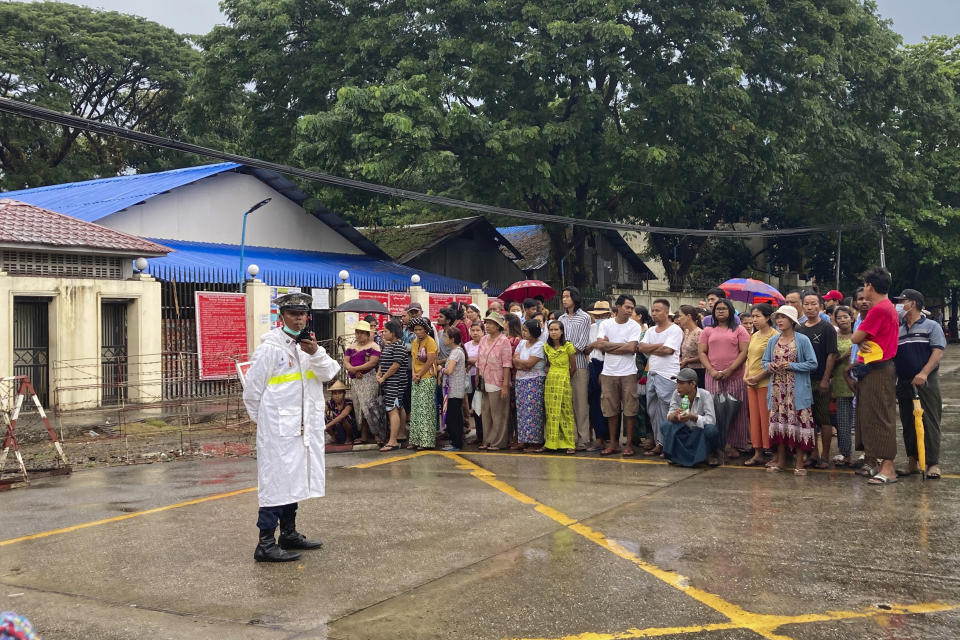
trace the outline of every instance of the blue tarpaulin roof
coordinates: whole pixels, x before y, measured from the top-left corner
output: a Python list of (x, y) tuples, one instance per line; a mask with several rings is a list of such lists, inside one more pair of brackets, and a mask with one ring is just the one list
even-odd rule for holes
[(237, 163), (219, 163), (154, 173), (121, 176), (47, 186), (8, 192), (4, 196), (90, 222), (94, 222), (113, 213), (142, 202), (157, 195), (194, 182), (201, 179), (240, 167)]
[[(246, 246), (244, 253), (244, 267), (255, 264), (261, 269), (257, 277), (272, 286), (301, 286), (327, 288), (340, 284), (338, 273), (345, 268), (350, 274), (349, 283), (357, 289), (384, 291), (406, 291), (411, 284), (410, 276), (420, 274), (420, 286), (433, 293), (462, 293), (471, 288), (480, 288), (478, 284), (425, 272), (369, 256), (279, 249), (267, 247)], [(198, 282), (238, 282), (240, 277), (240, 247), (236, 245), (190, 242), (171, 240), (159, 240), (156, 242), (175, 250), (163, 258), (149, 259), (148, 273), (159, 279)]]

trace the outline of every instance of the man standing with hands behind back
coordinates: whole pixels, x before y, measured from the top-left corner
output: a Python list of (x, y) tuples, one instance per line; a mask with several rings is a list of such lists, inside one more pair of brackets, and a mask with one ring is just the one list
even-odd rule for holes
[[(298, 559), (300, 554), (288, 550), (321, 548), (322, 542), (309, 540), (296, 531), (297, 502), (312, 497), (322, 497), (325, 491), (324, 382), (333, 379), (341, 367), (319, 346), (313, 333), (303, 334), (313, 298), (303, 293), (290, 293), (275, 299), (283, 324), (263, 336), (251, 359), (251, 366), (245, 378), (243, 398), (249, 417), (257, 425), (258, 515), (259, 542), (253, 557), (258, 562), (284, 562)], [(279, 545), (274, 536), (279, 523), (280, 528)]]

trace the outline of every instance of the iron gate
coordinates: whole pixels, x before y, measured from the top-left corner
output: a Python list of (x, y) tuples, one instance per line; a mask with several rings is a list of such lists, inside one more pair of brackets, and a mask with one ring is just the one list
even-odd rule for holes
[[(48, 314), (49, 302), (46, 298), (36, 298), (14, 297), (13, 343), (14, 375), (24, 375), (29, 378), (43, 407), (49, 406), (49, 318)], [(33, 403), (24, 403), (25, 411)]]
[(127, 303), (114, 301), (101, 303), (101, 359), (102, 381), (102, 405), (123, 404), (127, 400), (128, 360), (127, 333)]

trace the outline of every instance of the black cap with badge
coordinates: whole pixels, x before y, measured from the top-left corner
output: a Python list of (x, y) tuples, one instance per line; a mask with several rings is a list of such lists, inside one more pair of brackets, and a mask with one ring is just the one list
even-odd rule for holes
[(905, 300), (910, 300), (916, 303), (921, 310), (924, 305), (924, 297), (922, 293), (914, 289), (904, 289), (899, 296), (892, 297), (894, 301), (901, 302)]
[(274, 304), (278, 307), (279, 311), (310, 311), (312, 303), (312, 297), (304, 293), (297, 292), (286, 294), (279, 296), (274, 300)]

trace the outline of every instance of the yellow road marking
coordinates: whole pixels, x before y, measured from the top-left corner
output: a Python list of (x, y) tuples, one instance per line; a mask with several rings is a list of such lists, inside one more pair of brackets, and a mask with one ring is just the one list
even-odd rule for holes
[(437, 452), (431, 451), (421, 451), (406, 455), (393, 456), (382, 459), (350, 466), (346, 468), (353, 469), (366, 469), (401, 461), (407, 460)]
[[(401, 461), (428, 454), (441, 455), (447, 453), (455, 453), (468, 456), (499, 456), (516, 457), (520, 459), (532, 458), (573, 460), (584, 462), (588, 461), (627, 464), (654, 465), (670, 465), (667, 461), (659, 458), (651, 459), (625, 457), (599, 457), (588, 455), (534, 454), (519, 452), (498, 452), (476, 451), (445, 452), (441, 450), (424, 450), (414, 454), (393, 457), (382, 460), (351, 466), (346, 468), (363, 469)], [(854, 469), (818, 469), (808, 468), (809, 472), (818, 473), (850, 475), (856, 474)], [(765, 471), (765, 466), (749, 466), (730, 464), (725, 464), (715, 468), (751, 471)], [(960, 479), (960, 475), (954, 474), (941, 474), (943, 479)], [(676, 467), (680, 469), (690, 469), (686, 467)]]
[(752, 613), (717, 595), (691, 585), (688, 578), (672, 571), (668, 571), (646, 561), (602, 533), (535, 499), (496, 477), (494, 473), (454, 452), (438, 452), (456, 463), (460, 469), (469, 470), (473, 476), (521, 503), (533, 506), (535, 510), (599, 546), (632, 563), (645, 572), (727, 617), (730, 623), (663, 628), (637, 629), (615, 634), (599, 634), (591, 633), (568, 637), (563, 640), (619, 640), (623, 638), (638, 638), (737, 628), (747, 629), (769, 640), (790, 640), (788, 636), (777, 633), (778, 629), (786, 625), (878, 616), (914, 613), (926, 613), (958, 609), (960, 605), (929, 603), (913, 605), (892, 605), (890, 609), (869, 609), (858, 611), (834, 611), (821, 614), (806, 614), (794, 616)]
[[(671, 627), (654, 627), (643, 629), (635, 628), (613, 633), (595, 633), (591, 632), (554, 638), (519, 638), (511, 640), (624, 640), (734, 629), (747, 629), (769, 638), (781, 639), (789, 637), (775, 634), (776, 627), (752, 627), (733, 622)], [(777, 626), (856, 619), (887, 616), (935, 613), (959, 609), (960, 606), (940, 603), (925, 603), (913, 605), (890, 605), (889, 609), (872, 608), (853, 611), (830, 611), (823, 614), (808, 614), (796, 616), (757, 616), (773, 619)]]
[(174, 509), (203, 503), (235, 496), (256, 491), (256, 487), (242, 489), (177, 503), (90, 522), (28, 535), (6, 540), (0, 542), (0, 547), (20, 542), (42, 538), (75, 531), (87, 528), (134, 518)]

